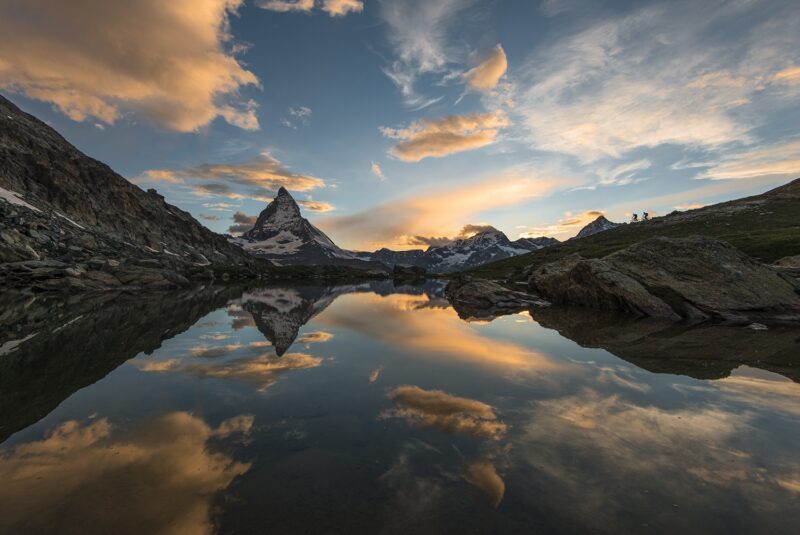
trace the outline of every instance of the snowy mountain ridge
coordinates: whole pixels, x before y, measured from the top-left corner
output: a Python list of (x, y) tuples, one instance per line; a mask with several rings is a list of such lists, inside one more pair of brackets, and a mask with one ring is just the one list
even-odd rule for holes
[(491, 227), (466, 238), (462, 238), (444, 246), (430, 247), (426, 250), (394, 251), (385, 248), (374, 252), (358, 252), (341, 249), (326, 235), (302, 216), (298, 205), (286, 189), (280, 188), (275, 198), (260, 214), (253, 228), (239, 236), (229, 238), (231, 242), (237, 244), (252, 255), (270, 260), (277, 265), (298, 265), (315, 264), (358, 265), (364, 267), (386, 266), (392, 268), (396, 265), (421, 267), (431, 272), (451, 272), (473, 267), (484, 263), (527, 253), (559, 242), (552, 238), (521, 238), (513, 242), (502, 232)]

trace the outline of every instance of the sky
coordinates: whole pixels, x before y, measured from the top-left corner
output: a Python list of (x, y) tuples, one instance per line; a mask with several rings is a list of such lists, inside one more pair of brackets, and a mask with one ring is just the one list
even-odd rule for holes
[(25, 110), (47, 122), (85, 153), (102, 161), (142, 188), (153, 188), (217, 233), (245, 230), (282, 185), (299, 201), (304, 214), (342, 247), (362, 250), (423, 248), (491, 224), (513, 239), (524, 236), (570, 237), (600, 213), (614, 221), (626, 221), (634, 211), (659, 215), (762, 192), (800, 176), (800, 6), (796, 0), (540, 0), (70, 0), (1, 0), (0, 5), (0, 92)]

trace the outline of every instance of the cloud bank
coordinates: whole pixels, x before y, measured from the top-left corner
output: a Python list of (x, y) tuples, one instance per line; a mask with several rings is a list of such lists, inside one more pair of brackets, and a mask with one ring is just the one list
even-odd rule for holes
[(181, 132), (191, 132), (207, 125), (217, 117), (246, 130), (259, 129), (255, 103), (238, 97), (239, 90), (247, 86), (258, 86), (259, 80), (237, 60), (233, 52), (235, 48), (229, 27), (229, 16), (241, 6), (243, 0), (144, 0), (134, 3), (121, 0), (10, 0), (0, 5), (0, 89), (19, 93), (33, 99), (49, 102), (73, 120), (113, 124), (128, 110), (139, 112), (163, 127)]

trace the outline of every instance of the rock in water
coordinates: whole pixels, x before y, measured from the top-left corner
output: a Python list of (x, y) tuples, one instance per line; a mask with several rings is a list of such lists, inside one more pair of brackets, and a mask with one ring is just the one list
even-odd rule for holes
[(460, 278), (449, 281), (444, 293), (461, 318), (487, 318), (519, 311), (533, 307), (544, 307), (551, 306), (549, 302), (534, 295), (509, 289), (492, 282), (484, 280), (471, 280), (467, 278)]
[(800, 297), (797, 286), (771, 268), (759, 263), (725, 242), (710, 237), (693, 237), (678, 239), (659, 237), (641, 242), (601, 259), (585, 259), (575, 255), (533, 270), (529, 280), (529, 288), (557, 303), (628, 312), (636, 315), (674, 319), (684, 318), (693, 320), (712, 319), (743, 321), (750, 319), (800, 319)]

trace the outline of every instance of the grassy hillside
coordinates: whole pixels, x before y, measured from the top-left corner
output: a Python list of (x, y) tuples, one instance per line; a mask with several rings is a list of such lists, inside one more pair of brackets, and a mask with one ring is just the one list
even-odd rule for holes
[(552, 261), (569, 254), (576, 253), (588, 258), (602, 257), (638, 242), (655, 236), (682, 237), (693, 235), (713, 236), (727, 241), (751, 256), (765, 263), (770, 263), (786, 256), (800, 255), (800, 178), (790, 183), (760, 195), (719, 204), (685, 212), (675, 213), (646, 222), (626, 225), (578, 240), (570, 240), (562, 244), (539, 251), (483, 265), (467, 272), (472, 276), (493, 279), (504, 279), (513, 278), (521, 273), (524, 268), (532, 264), (539, 265)]

